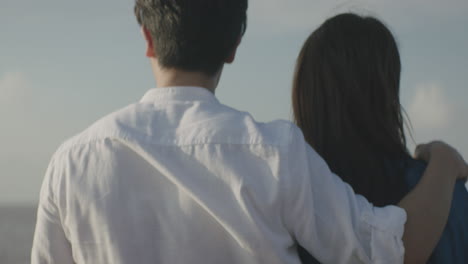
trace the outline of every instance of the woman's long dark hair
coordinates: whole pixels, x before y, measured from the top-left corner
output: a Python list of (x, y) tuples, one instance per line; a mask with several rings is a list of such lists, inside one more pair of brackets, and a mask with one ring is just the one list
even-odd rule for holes
[(404, 131), (404, 124), (399, 97), (399, 90), (401, 67), (400, 56), (396, 42), (392, 34), (383, 23), (373, 17), (363, 17), (348, 13), (336, 16), (323, 23), (306, 41), (298, 58), (294, 79), (292, 96), (295, 120), (297, 124), (303, 131), (305, 138), (326, 161), (332, 170), (353, 187), (356, 192), (364, 196), (374, 204), (380, 206), (398, 203), (405, 193), (403, 169), (389, 172), (386, 164), (400, 160), (408, 156)]

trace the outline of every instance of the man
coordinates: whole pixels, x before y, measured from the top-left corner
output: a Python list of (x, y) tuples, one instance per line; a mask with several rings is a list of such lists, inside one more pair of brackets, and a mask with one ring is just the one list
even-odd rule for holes
[(224, 64), (232, 62), (246, 26), (247, 0), (136, 0), (135, 11), (148, 45), (146, 52), (151, 61), (158, 88), (150, 90), (141, 101), (105, 117), (77, 136), (63, 144), (52, 158), (42, 187), (31, 263), (271, 263), (299, 263), (296, 247), (300, 243), (323, 263), (399, 263), (426, 260), (442, 231), (447, 216), (455, 180), (466, 176), (467, 166), (454, 150), (439, 142), (420, 148), (420, 156), (429, 161), (429, 167), (419, 186), (396, 207), (375, 208), (329, 171), (326, 164), (305, 142), (299, 129), (289, 122), (257, 123), (249, 114), (237, 111), (220, 103), (214, 95)]

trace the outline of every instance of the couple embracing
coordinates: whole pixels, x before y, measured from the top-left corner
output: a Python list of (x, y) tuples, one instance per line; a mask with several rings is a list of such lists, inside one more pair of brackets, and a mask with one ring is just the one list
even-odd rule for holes
[(401, 65), (397, 46), (390, 31), (377, 19), (344, 13), (328, 20), (310, 35), (299, 55), (292, 88), (295, 124), (285, 121), (258, 123), (250, 114), (233, 109), (221, 103), (215, 95), (224, 64), (234, 62), (237, 48), (247, 27), (247, 0), (136, 0), (135, 13), (147, 43), (146, 55), (150, 59), (158, 87), (148, 91), (140, 101), (103, 118), (81, 133), (64, 143), (53, 156), (42, 185), (31, 263), (301, 263), (467, 263), (468, 228), (466, 219), (468, 195), (462, 181), (468, 177), (468, 166), (455, 149), (440, 141), (418, 146), (414, 160), (407, 151), (399, 95)]

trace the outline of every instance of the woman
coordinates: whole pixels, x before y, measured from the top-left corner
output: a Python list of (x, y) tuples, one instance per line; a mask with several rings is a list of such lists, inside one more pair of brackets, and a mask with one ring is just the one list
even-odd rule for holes
[[(384, 24), (372, 17), (363, 17), (353, 14), (341, 14), (328, 20), (322, 25), (308, 38), (298, 58), (293, 86), (293, 105), (296, 124), (302, 129), (306, 139), (327, 162), (333, 171), (352, 186), (357, 193), (362, 195), (377, 206), (397, 204), (405, 194), (416, 185), (425, 168), (425, 164), (412, 159), (406, 147), (403, 116), (399, 98), (399, 90), (401, 66), (397, 45), (391, 33)], [(468, 263), (468, 194), (463, 182), (457, 182), (448, 223), (438, 245), (431, 256), (430, 263)], [(299, 249), (303, 263), (318, 263), (305, 250)]]

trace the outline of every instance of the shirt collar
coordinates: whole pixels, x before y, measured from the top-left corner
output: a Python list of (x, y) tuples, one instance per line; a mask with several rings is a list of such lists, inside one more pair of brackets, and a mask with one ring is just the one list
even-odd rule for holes
[(146, 93), (140, 101), (141, 102), (168, 101), (211, 101), (218, 102), (214, 94), (206, 88), (198, 87), (183, 86), (174, 87), (154, 88), (146, 92)]

